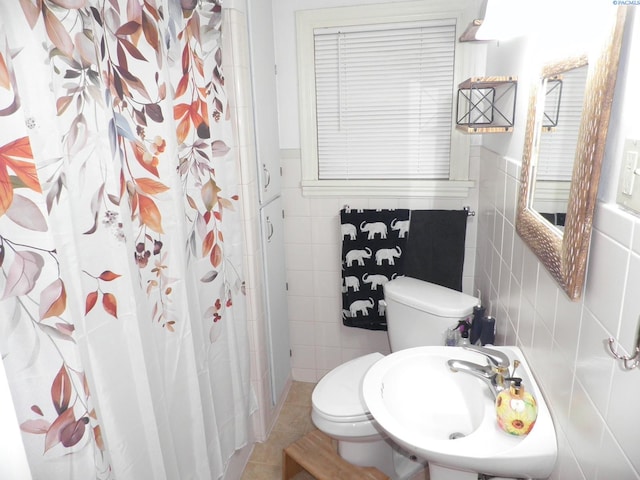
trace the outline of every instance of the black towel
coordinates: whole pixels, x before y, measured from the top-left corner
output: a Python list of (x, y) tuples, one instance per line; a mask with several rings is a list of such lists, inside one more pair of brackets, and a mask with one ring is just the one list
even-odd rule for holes
[(457, 290), (462, 292), (462, 278), (465, 248), (466, 225), (468, 216), (467, 210), (452, 211), (447, 210), (412, 210), (410, 216), (410, 228), (404, 256), (404, 275)]
[(342, 247), (342, 289), (343, 309), (342, 313), (344, 325), (374, 330), (387, 330), (387, 325), (384, 304), (380, 302), (384, 298), (382, 285), (401, 274), (403, 254), (405, 248), (409, 223), (409, 210), (354, 210), (346, 209), (341, 211)]

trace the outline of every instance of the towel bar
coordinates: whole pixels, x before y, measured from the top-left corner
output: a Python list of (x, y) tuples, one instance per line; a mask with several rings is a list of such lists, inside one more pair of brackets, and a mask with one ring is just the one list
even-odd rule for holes
[[(475, 216), (476, 214), (477, 213), (468, 206), (466, 206), (462, 209), (466, 211), (468, 216)], [(346, 205), (343, 205), (343, 209), (348, 212), (350, 211), (350, 207), (348, 204), (344, 204)]]

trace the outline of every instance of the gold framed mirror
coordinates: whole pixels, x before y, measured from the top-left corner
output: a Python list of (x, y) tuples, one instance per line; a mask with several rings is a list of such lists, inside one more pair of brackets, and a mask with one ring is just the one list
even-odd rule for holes
[[(516, 230), (560, 285), (571, 300), (578, 300), (582, 294), (594, 212), (611, 108), (616, 80), (626, 12), (626, 7), (618, 7), (613, 27), (605, 42), (587, 55), (570, 58), (544, 66), (537, 82), (532, 88), (529, 102), (516, 222)], [(588, 70), (583, 94), (584, 99), (577, 137), (571, 180), (566, 201), (566, 216), (563, 228), (553, 225), (542, 212), (536, 210), (534, 202), (536, 190), (541, 191), (542, 187), (536, 179), (541, 141), (546, 133), (543, 120), (549, 81), (587, 65)]]

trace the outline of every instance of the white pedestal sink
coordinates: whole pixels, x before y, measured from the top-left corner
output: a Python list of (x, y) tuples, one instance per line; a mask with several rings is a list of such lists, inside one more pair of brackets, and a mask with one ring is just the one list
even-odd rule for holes
[(531, 432), (526, 436), (514, 436), (506, 433), (497, 426), (494, 403), (495, 399), (488, 385), (483, 380), (465, 372), (452, 373), (447, 364), (449, 359), (458, 359), (486, 365), (486, 358), (479, 353), (457, 347), (439, 347), (430, 346), (413, 348), (392, 353), (374, 364), (366, 374), (363, 383), (363, 396), (369, 410), (382, 429), (395, 441), (410, 452), (429, 462), (431, 480), (476, 480), (478, 473), (505, 477), (546, 478), (551, 474), (557, 455), (557, 445), (554, 427), (547, 405), (520, 349), (516, 347), (490, 347), (506, 354), (512, 363), (516, 359), (521, 362), (516, 372), (525, 387), (535, 398), (538, 404), (538, 418)]

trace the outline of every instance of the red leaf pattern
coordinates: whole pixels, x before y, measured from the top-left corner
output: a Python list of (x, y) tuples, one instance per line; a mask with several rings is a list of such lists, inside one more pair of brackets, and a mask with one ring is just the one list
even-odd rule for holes
[(85, 314), (87, 314), (92, 310), (96, 303), (98, 299), (98, 291), (94, 291), (89, 293), (86, 298), (85, 307)]
[(65, 366), (63, 365), (60, 369), (53, 382), (51, 389), (51, 396), (53, 404), (58, 414), (63, 413), (68, 408), (70, 401), (73, 388)]
[(103, 298), (103, 306), (105, 311), (109, 314), (116, 318), (117, 318), (117, 301), (116, 296), (111, 293), (104, 293)]
[(30, 419), (20, 424), (20, 429), (25, 432), (35, 434), (46, 434), (50, 427), (51, 423), (44, 419)]
[(111, 281), (116, 279), (120, 277), (121, 275), (116, 274), (111, 271), (107, 270), (103, 272), (102, 272), (98, 278), (101, 280), (106, 281)]
[(70, 447), (76, 445), (80, 441), (84, 434), (85, 430), (86, 423), (87, 423), (85, 419), (80, 419), (72, 423), (67, 424), (61, 428), (59, 436), (61, 442), (64, 447)]
[(45, 440), (45, 453), (49, 450), (60, 443), (60, 435), (62, 430), (76, 421), (73, 409), (67, 409), (60, 414), (50, 426), (46, 433)]

